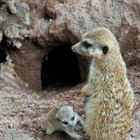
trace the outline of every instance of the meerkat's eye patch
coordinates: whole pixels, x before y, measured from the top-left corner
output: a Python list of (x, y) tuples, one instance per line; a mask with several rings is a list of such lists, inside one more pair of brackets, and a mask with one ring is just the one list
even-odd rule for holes
[(83, 46), (86, 48), (88, 48), (92, 46), (92, 44), (87, 41), (83, 41), (82, 43), (82, 47)]
[(108, 46), (103, 46), (102, 48), (103, 54), (107, 54), (109, 49)]
[(66, 125), (68, 125), (68, 122), (63, 121), (65, 122), (61, 121), (58, 117), (57, 120), (58, 121)]
[(62, 122), (63, 124), (68, 125), (68, 122)]
[(75, 117), (74, 115), (71, 119), (71, 121), (74, 121)]

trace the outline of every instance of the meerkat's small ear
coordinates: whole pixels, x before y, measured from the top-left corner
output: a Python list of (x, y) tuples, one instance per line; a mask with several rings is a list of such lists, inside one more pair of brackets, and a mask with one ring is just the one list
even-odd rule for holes
[(107, 54), (109, 49), (108, 46), (103, 46), (102, 48), (103, 54)]

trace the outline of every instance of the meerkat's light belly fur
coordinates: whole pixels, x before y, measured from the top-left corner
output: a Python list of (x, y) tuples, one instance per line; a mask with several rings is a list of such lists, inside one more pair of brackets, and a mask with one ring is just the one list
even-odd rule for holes
[[(95, 91), (93, 96), (89, 98), (85, 108), (86, 112), (86, 120), (85, 125), (86, 133), (90, 136), (92, 136), (93, 140), (119, 140), (123, 139), (128, 130), (130, 130), (131, 126), (131, 116), (132, 111), (131, 109), (129, 110), (131, 103), (129, 105), (129, 96), (124, 98), (123, 91), (119, 91), (121, 92), (117, 93), (118, 92), (114, 93), (119, 95), (116, 96), (108, 93), (108, 95), (103, 95), (105, 91), (101, 90), (99, 91)], [(125, 102), (126, 102), (124, 106), (121, 105)], [(120, 99), (123, 98), (123, 99), (121, 102)], [(126, 104), (127, 102), (128, 104), (128, 105)]]
[[(85, 128), (87, 135), (91, 136), (91, 140), (123, 140), (126, 135), (127, 131), (130, 130), (131, 126), (132, 119), (133, 101), (133, 92), (130, 86), (129, 82), (125, 76), (126, 75), (122, 75), (120, 78), (114, 70), (108, 74), (102, 73), (96, 66), (96, 64), (91, 64), (89, 77), (93, 77), (89, 79), (88, 83), (89, 81), (88, 91), (86, 92), (90, 92), (91, 95), (85, 107), (86, 117)], [(124, 68), (120, 68), (120, 69), (123, 73), (125, 70), (125, 66)], [(124, 63), (123, 62), (120, 66), (124, 67)]]

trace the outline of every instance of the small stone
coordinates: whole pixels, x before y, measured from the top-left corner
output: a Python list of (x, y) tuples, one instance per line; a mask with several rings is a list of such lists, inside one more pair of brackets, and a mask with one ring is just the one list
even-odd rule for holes
[(15, 40), (13, 42), (13, 46), (19, 49), (20, 49), (22, 45), (19, 41)]
[(9, 23), (7, 20), (4, 24), (3, 29), (3, 34), (9, 39), (24, 39), (24, 38), (29, 36), (30, 32), (27, 28), (27, 27), (19, 25), (14, 23)]
[(23, 20), (24, 24), (29, 25), (30, 25), (30, 7), (28, 6), (29, 5), (23, 2), (21, 4), (20, 2), (16, 2), (15, 5), (17, 9), (16, 15), (21, 18), (23, 18)]
[(17, 25), (13, 23), (9, 24), (11, 23), (5, 23), (3, 31), (5, 36), (9, 38), (20, 38), (19, 33), (19, 31)]
[(8, 1), (7, 4), (8, 9), (11, 14), (16, 14), (17, 13), (17, 9), (15, 5), (15, 1), (11, 0), (13, 1)]

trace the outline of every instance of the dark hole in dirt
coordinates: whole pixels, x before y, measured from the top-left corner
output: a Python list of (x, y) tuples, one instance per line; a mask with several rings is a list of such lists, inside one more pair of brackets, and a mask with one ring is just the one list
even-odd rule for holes
[(18, 48), (14, 47), (13, 48), (13, 44), (12, 40), (9, 39), (5, 36), (3, 36), (3, 39), (1, 41), (1, 47), (7, 50), (16, 50)]
[(81, 79), (79, 66), (77, 58), (75, 53), (72, 52), (71, 48), (66, 46), (61, 46), (63, 47), (58, 47), (56, 48), (47, 55), (45, 55), (42, 61), (41, 73), (42, 89), (55, 88), (70, 87), (74, 86), (82, 81), (81, 80)]
[(6, 59), (7, 55), (5, 51), (6, 50), (4, 50), (0, 48), (0, 63), (2, 63), (6, 62)]

